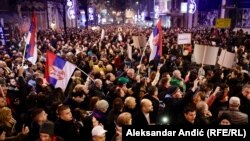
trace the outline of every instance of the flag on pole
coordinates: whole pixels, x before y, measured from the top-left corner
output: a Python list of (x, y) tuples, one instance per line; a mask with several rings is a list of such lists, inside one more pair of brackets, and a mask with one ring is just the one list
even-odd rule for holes
[(104, 39), (105, 35), (105, 31), (106, 30), (102, 29), (101, 34), (101, 41)]
[(151, 51), (149, 59), (149, 61), (153, 60), (155, 58), (162, 56), (162, 32), (161, 21), (161, 17), (157, 22), (157, 23), (152, 32), (150, 36), (148, 41), (150, 46)]
[(34, 65), (36, 64), (37, 58), (38, 57), (37, 52), (36, 38), (37, 30), (36, 32), (37, 28), (37, 19), (35, 14), (33, 12), (32, 17), (31, 23), (27, 38), (26, 39), (26, 56), (25, 56), (28, 61), (29, 61)]
[(60, 87), (64, 92), (72, 75), (76, 67), (76, 66), (71, 63), (67, 61), (66, 61), (60, 57), (55, 55), (54, 53), (47, 51), (46, 56), (46, 61), (45, 74), (46, 80), (56, 88)]

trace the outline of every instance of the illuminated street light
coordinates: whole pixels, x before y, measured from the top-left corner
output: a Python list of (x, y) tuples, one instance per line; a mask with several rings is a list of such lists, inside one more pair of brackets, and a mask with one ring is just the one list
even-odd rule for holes
[(73, 3), (71, 0), (67, 0), (67, 6), (70, 7), (74, 4)]

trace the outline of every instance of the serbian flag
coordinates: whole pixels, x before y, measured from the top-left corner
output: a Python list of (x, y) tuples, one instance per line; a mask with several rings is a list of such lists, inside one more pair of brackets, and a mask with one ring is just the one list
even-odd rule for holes
[(46, 56), (46, 61), (45, 74), (46, 80), (56, 88), (60, 87), (64, 92), (66, 88), (70, 79), (72, 74), (74, 71), (76, 67), (76, 66), (71, 63), (67, 61), (66, 61), (60, 57), (55, 55), (55, 54), (49, 51), (47, 51)]
[(149, 60), (150, 61), (158, 57), (162, 56), (162, 32), (161, 21), (161, 17), (157, 22), (157, 23), (152, 32), (149, 38), (148, 42), (150, 46), (151, 51), (150, 55)]
[(32, 17), (32, 19), (30, 27), (27, 38), (26, 39), (26, 59), (32, 63), (34, 65), (36, 64), (37, 58), (38, 57), (37, 52), (36, 37), (37, 23), (36, 16), (33, 12)]

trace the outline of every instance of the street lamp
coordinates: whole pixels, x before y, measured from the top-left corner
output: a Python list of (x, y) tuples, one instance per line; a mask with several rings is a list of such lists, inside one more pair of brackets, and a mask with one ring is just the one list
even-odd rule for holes
[(71, 0), (67, 0), (67, 6), (70, 7), (74, 4), (73, 3)]
[[(69, 19), (75, 19), (75, 14), (74, 7), (72, 10), (72, 6), (73, 8), (74, 6), (73, 0), (61, 0), (63, 7), (63, 22), (65, 35), (67, 36), (67, 29), (66, 25), (67, 27), (66, 22), (66, 14), (68, 15)], [(66, 6), (70, 8), (67, 9), (67, 14), (66, 11)]]
[(72, 20), (73, 19), (75, 19), (75, 9), (74, 2), (73, 1), (75, 0), (70, 1), (72, 0), (67, 0), (67, 4), (68, 8), (67, 12), (68, 18)]
[(137, 15), (136, 13), (137, 17), (136, 22), (139, 22), (139, 14), (140, 16), (139, 11), (139, 1), (136, 1), (135, 5), (136, 4), (137, 11)]
[(63, 23), (64, 29), (64, 33), (67, 37), (67, 33), (66, 22), (66, 3), (67, 5), (66, 0), (65, 0), (60, 1), (62, 2), (63, 8)]

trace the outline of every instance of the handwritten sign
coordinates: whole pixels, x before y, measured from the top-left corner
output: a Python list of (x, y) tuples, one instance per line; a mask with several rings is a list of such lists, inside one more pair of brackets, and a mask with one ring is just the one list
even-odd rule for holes
[(191, 33), (180, 33), (182, 34), (178, 34), (177, 40), (177, 44), (180, 44), (178, 45), (183, 44), (191, 44)]

